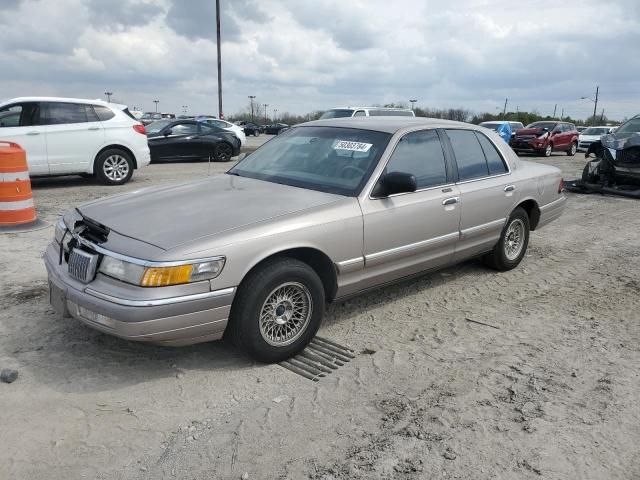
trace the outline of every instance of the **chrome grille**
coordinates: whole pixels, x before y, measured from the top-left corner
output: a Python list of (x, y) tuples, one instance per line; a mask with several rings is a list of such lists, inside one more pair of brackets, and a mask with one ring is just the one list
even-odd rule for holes
[(70, 276), (84, 283), (88, 283), (92, 281), (95, 275), (97, 264), (98, 256), (97, 254), (93, 254), (74, 248), (69, 255), (68, 266), (68, 272)]

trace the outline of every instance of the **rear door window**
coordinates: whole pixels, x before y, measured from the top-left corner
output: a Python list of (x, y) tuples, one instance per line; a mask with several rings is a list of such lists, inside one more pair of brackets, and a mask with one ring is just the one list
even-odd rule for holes
[(508, 172), (507, 167), (501, 155), (492, 142), (483, 134), (479, 132), (475, 132), (483, 151), (485, 155), (490, 175), (496, 175)]
[(451, 143), (458, 168), (459, 180), (462, 181), (484, 177), (489, 175), (489, 170), (483, 150), (478, 139), (473, 131), (469, 130), (446, 130), (446, 133)]
[(47, 125), (86, 123), (88, 121), (84, 104), (67, 103), (59, 102), (50, 102), (46, 104), (47, 108), (46, 123)]
[(442, 146), (436, 130), (424, 130), (406, 134), (398, 143), (387, 165), (387, 172), (401, 172), (413, 174), (416, 179), (418, 189), (426, 188), (444, 184), (447, 180), (446, 164)]

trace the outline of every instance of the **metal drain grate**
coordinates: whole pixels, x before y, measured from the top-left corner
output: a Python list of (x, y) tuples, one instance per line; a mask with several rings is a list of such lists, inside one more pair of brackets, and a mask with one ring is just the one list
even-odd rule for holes
[(313, 381), (319, 381), (319, 379), (325, 377), (355, 357), (355, 352), (351, 349), (324, 338), (316, 336), (304, 350), (294, 357), (279, 363), (279, 365), (293, 372)]

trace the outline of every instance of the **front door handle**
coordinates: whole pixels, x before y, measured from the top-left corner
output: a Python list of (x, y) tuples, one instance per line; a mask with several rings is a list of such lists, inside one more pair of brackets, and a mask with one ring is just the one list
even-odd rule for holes
[(27, 132), (26, 135), (33, 136), (38, 135), (41, 133), (36, 131), (30, 131), (32, 132)]
[(442, 205), (445, 206), (456, 204), (459, 202), (459, 197), (451, 197), (444, 200), (443, 199)]
[(505, 192), (511, 192), (515, 190), (515, 186), (513, 185), (507, 185), (509, 186), (505, 186), (504, 189)]
[(93, 127), (89, 127), (88, 130), (100, 130), (100, 127), (94, 126)]

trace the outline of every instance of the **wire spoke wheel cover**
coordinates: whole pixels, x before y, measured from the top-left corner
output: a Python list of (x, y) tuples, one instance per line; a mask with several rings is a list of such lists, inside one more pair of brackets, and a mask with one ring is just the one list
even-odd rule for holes
[(506, 258), (510, 261), (516, 260), (521, 253), (524, 245), (525, 235), (525, 227), (524, 222), (520, 219), (516, 217), (509, 225), (505, 234), (504, 249)]
[(126, 178), (129, 173), (129, 164), (126, 158), (120, 155), (114, 154), (106, 158), (103, 164), (103, 171), (105, 175), (108, 179), (113, 181), (118, 182)]
[(309, 324), (313, 309), (313, 302), (311, 294), (305, 285), (297, 282), (287, 282), (276, 287), (267, 297), (260, 311), (259, 326), (262, 337), (269, 345), (280, 347), (289, 345), (297, 340), (303, 333)]

